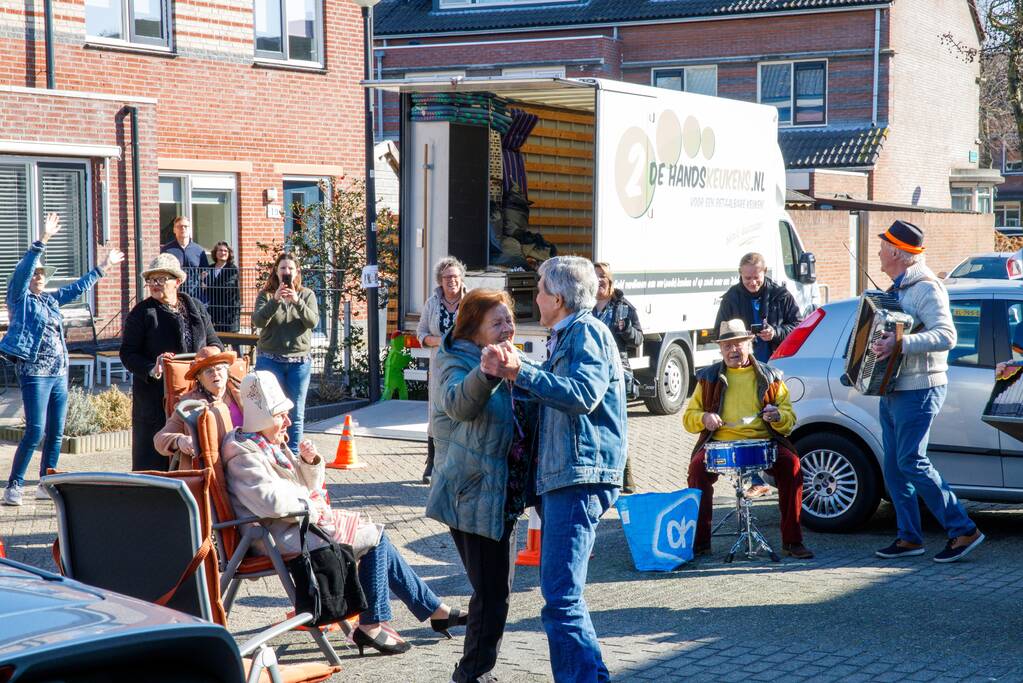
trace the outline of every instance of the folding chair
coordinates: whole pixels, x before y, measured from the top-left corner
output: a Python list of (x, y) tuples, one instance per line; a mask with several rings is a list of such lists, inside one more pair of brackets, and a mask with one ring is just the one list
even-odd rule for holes
[[(285, 565), (285, 561), (268, 529), (269, 523), (278, 518), (237, 517), (230, 498), (223, 464), (220, 457), (220, 445), (226, 435), (219, 426), (225, 423), (227, 409), (221, 402), (209, 406), (203, 401), (181, 401), (176, 409), (193, 433), (193, 443), (197, 444), (198, 466), (209, 474), (209, 499), (211, 503), (221, 576), (220, 583), (225, 611), (229, 613), (242, 581), (254, 580), (273, 575), (278, 577), (292, 605), (297, 601), (295, 585)], [(306, 629), (329, 663), (338, 664), (340, 660), (321, 629), (313, 627)], [(267, 555), (258, 555), (253, 552), (261, 540)], [(309, 511), (301, 510), (283, 517), (300, 517), (306, 515)]]
[[(46, 476), (42, 483), (57, 506), (58, 542), (55, 546), (55, 560), (65, 576), (93, 585), (166, 606), (224, 627), (227, 615), (221, 604), (216, 556), (212, 544), (212, 527), (209, 500), (210, 474), (204, 471), (184, 471), (157, 476), (134, 473), (71, 473)], [(266, 642), (312, 619), (312, 615), (304, 613), (258, 634), (239, 648), (241, 656), (256, 655), (246, 666), (249, 683), (258, 681), (265, 670), (273, 683), (289, 681), (322, 681), (341, 669), (336, 666), (279, 667)], [(243, 680), (242, 665), (239, 661), (238, 680)]]

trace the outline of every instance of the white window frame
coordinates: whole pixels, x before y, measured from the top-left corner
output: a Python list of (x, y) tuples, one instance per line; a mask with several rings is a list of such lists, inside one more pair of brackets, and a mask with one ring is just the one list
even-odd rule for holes
[[(977, 189), (975, 186), (953, 185), (950, 189), (950, 206), (955, 210), (977, 212)], [(964, 209), (955, 207), (955, 199), (958, 195), (960, 197), (968, 196), (970, 203), (968, 207)]]
[(292, 59), (289, 54), (289, 45), (287, 29), (288, 24), (287, 7), (287, 0), (270, 0), (280, 3), (281, 9), (282, 53), (272, 53), (256, 50), (255, 3), (260, 0), (253, 0), (253, 32), (252, 36), (253, 56), (255, 62), (260, 63), (289, 65), (307, 68), (323, 68), (325, 64), (324, 11), (324, 0), (316, 0), (316, 20), (314, 30), (314, 37), (317, 50), (318, 60)]
[(518, 67), (502, 69), (502, 77), (523, 78), (566, 78), (566, 66), (552, 65), (554, 66), (524, 67)]
[[(0, 163), (7, 165), (21, 165), (26, 166), (27, 218), (30, 228), (29, 243), (41, 239), (42, 220), (39, 204), (39, 164), (58, 163), (81, 165), (85, 171), (85, 200), (83, 228), (86, 232), (86, 269), (79, 277), (96, 267), (96, 244), (94, 238), (94, 228), (93, 177), (91, 160), (78, 157), (42, 157), (10, 156), (0, 155)], [(91, 288), (83, 298), (95, 312), (95, 288)]]
[[(788, 128), (803, 128), (826, 127), (828, 123), (828, 103), (830, 96), (830, 85), (829, 81), (830, 69), (829, 58), (814, 58), (812, 59), (790, 60), (769, 60), (758, 62), (757, 67), (757, 103), (762, 103), (761, 91), (762, 81), (762, 69), (766, 66), (777, 66), (790, 65), (790, 122), (784, 123), (779, 119), (778, 126)], [(824, 120), (819, 123), (795, 123), (796, 110), (795, 65), (802, 63), (820, 63), (824, 63), (824, 99), (823, 108)]]
[(718, 72), (718, 64), (691, 64), (682, 66), (672, 67), (661, 66), (650, 70), (650, 82), (651, 86), (656, 87), (657, 76), (659, 72), (674, 72), (678, 71), (683, 72), (683, 88), (681, 92), (692, 92), (685, 89), (686, 82), (687, 78), (684, 72), (690, 69), (699, 69), (714, 68), (714, 92), (711, 96), (717, 96), (719, 83)]
[(114, 38), (89, 34), (86, 20), (86, 42), (93, 44), (161, 52), (172, 52), (174, 48), (174, 35), (170, 5), (173, 0), (151, 0), (151, 2), (160, 2), (162, 22), (165, 34), (165, 39), (160, 41), (146, 37), (132, 39), (134, 28), (132, 24), (131, 0), (121, 0), (121, 32), (122, 38)]
[[(173, 178), (182, 180), (182, 208), (181, 215), (191, 219), (192, 215), (192, 190), (227, 190), (231, 191), (232, 206), (231, 215), (231, 242), (233, 246), (236, 266), (241, 267), (241, 254), (238, 225), (238, 215), (239, 209), (237, 179), (236, 174), (222, 174), (199, 172), (160, 172), (158, 180)], [(204, 249), (211, 249), (213, 245), (204, 245)]]
[[(995, 223), (995, 228), (1021, 228), (1021, 206), (1019, 202), (996, 202), (994, 207)], [(1008, 213), (1015, 212), (1015, 225), (1008, 224)]]

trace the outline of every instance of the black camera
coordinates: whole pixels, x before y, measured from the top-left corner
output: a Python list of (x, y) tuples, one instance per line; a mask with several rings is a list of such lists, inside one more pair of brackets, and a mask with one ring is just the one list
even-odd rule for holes
[(281, 279), (283, 285), (287, 287), (292, 287), (292, 273), (285, 273)]

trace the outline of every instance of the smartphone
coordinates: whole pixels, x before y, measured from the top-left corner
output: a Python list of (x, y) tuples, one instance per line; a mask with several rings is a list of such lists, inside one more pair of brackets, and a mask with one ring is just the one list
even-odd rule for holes
[(764, 324), (752, 324), (750, 329), (751, 329), (752, 334), (757, 335), (761, 333), (764, 328)]
[(282, 277), (282, 284), (287, 287), (292, 287), (292, 273), (285, 273)]

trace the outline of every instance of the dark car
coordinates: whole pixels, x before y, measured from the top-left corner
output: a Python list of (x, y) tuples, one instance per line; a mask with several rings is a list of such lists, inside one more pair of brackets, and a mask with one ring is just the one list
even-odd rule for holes
[(150, 683), (239, 683), (245, 679), (236, 643), (224, 628), (166, 608), (87, 585), (39, 569), (0, 558), (0, 683), (123, 683), (143, 681)]

